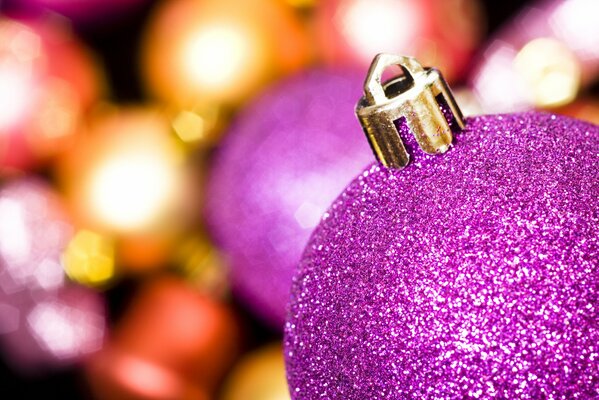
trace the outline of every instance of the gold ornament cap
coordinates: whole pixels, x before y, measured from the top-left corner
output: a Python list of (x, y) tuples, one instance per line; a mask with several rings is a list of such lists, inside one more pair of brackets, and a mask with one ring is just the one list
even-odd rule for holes
[[(451, 147), (453, 139), (451, 127), (442, 110), (440, 103), (444, 103), (453, 115), (453, 122), (461, 129), (465, 128), (463, 116), (446, 82), (439, 71), (433, 68), (424, 68), (415, 58), (386, 54), (379, 54), (373, 60), (364, 84), (364, 95), (356, 105), (356, 113), (377, 159), (387, 167), (401, 169), (410, 162), (410, 156), (404, 145), (397, 126), (398, 122), (404, 119), (420, 148), (427, 154), (443, 154)], [(403, 72), (402, 76), (396, 77), (387, 82), (382, 82), (384, 70), (393, 66), (399, 66)]]

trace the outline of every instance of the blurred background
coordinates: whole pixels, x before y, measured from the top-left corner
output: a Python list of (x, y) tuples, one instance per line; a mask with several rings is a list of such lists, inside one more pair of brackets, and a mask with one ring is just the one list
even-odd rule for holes
[(593, 0), (501, 1), (463, 0), (0, 0), (0, 386), (7, 399), (177, 399), (288, 400), (281, 343), (287, 298), (295, 265), (312, 230), (346, 184), (374, 159), (353, 112), (370, 61), (378, 51), (409, 55), (444, 72), (466, 116), (541, 109), (599, 123), (599, 3)]

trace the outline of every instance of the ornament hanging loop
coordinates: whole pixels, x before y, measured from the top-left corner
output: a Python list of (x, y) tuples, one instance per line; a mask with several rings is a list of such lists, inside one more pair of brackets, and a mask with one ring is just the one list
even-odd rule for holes
[[(452, 113), (454, 122), (460, 129), (464, 128), (463, 116), (448, 86), (438, 70), (431, 68), (424, 68), (415, 58), (385, 54), (378, 54), (373, 61), (364, 84), (364, 95), (356, 105), (356, 113), (377, 159), (386, 166), (392, 168), (403, 168), (409, 163), (410, 157), (399, 134), (396, 122), (404, 119), (422, 151), (428, 154), (441, 154), (449, 150), (453, 139), (450, 123), (446, 118), (439, 102), (444, 103)], [(404, 75), (383, 83), (383, 74), (390, 66), (399, 66)]]

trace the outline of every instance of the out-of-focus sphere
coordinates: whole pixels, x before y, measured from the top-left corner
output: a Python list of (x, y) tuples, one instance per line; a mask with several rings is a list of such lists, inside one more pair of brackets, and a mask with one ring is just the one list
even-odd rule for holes
[(55, 367), (69, 364), (99, 349), (103, 341), (104, 329), (104, 315), (103, 302), (100, 296), (88, 290), (65, 283), (62, 261), (62, 254), (73, 235), (73, 228), (57, 195), (44, 182), (34, 179), (21, 179), (8, 184), (0, 190), (0, 335), (0, 340), (11, 364), (28, 372), (43, 367)]
[(82, 115), (99, 96), (102, 81), (96, 65), (85, 49), (76, 41), (67, 27), (52, 19), (40, 19), (19, 21), (0, 16), (0, 112), (0, 173), (6, 173), (13, 169), (24, 169), (32, 167), (60, 151), (72, 143), (74, 135), (79, 131)]
[(180, 199), (183, 157), (182, 151), (171, 136), (169, 123), (161, 114), (150, 109), (137, 109), (132, 108), (110, 112), (98, 118), (92, 126), (90, 134), (70, 154), (62, 169), (64, 179), (76, 207), (86, 220), (98, 226), (105, 227), (120, 232), (132, 232), (148, 229), (163, 220), (171, 213), (175, 212), (176, 204)]
[(307, 37), (301, 25), (289, 7), (276, 0), (248, 0), (241, 2), (233, 0), (173, 0), (160, 5), (150, 22), (146, 35), (142, 66), (144, 75), (150, 92), (165, 101), (189, 107), (198, 102), (205, 104), (215, 103), (229, 105), (237, 105), (274, 77), (298, 69), (308, 61), (309, 55)]
[(406, 0), (323, 0), (317, 4), (317, 27), (318, 41), (322, 48), (323, 55), (328, 64), (337, 66), (344, 65), (356, 66), (367, 69), (375, 55), (382, 52), (394, 54), (412, 54), (426, 64), (438, 66), (449, 80), (458, 77), (466, 66), (481, 36), (483, 28), (482, 14), (478, 0), (426, 0), (417, 2)]
[(65, 16), (71, 19), (76, 23), (85, 23), (98, 21), (101, 22), (113, 21), (114, 17), (134, 9), (148, 0), (8, 0), (8, 2), (17, 2), (21, 6), (28, 6), (33, 9), (39, 9), (52, 11)]
[(299, 75), (278, 84), (246, 108), (235, 122), (214, 158), (209, 174), (206, 192), (205, 216), (211, 233), (230, 261), (230, 273), (233, 289), (253, 311), (276, 327), (282, 329), (289, 289), (294, 269), (310, 234), (328, 205), (358, 171), (372, 159), (372, 153), (353, 114), (354, 105), (362, 90), (362, 79), (353, 74), (318, 71), (311, 71)]
[[(162, 277), (148, 282), (140, 291), (115, 330), (112, 341), (102, 354), (90, 365), (90, 378), (97, 391), (104, 392), (101, 382), (117, 387), (119, 391), (130, 392), (143, 396), (149, 391), (169, 391), (169, 387), (184, 388), (192, 384), (211, 393), (232, 363), (237, 351), (239, 335), (237, 324), (231, 312), (227, 307), (204, 296), (187, 283), (179, 279)], [(106, 362), (112, 358), (117, 357), (117, 363)], [(158, 378), (154, 382), (152, 376)]]
[[(388, 169), (376, 163), (359, 175), (333, 203), (312, 235), (294, 279), (286, 328), (285, 351), (291, 398), (305, 400), (322, 399), (423, 398), (592, 399), (599, 393), (599, 308), (599, 170), (597, 166), (599, 126), (549, 113), (530, 113), (481, 116), (469, 119), (464, 130), (456, 135), (452, 150), (439, 157), (414, 150), (411, 163), (401, 170)], [(401, 129), (409, 148), (417, 148), (414, 136)]]
[(278, 343), (260, 349), (251, 353), (243, 358), (230, 375), (225, 384), (222, 400), (289, 400), (290, 396), (285, 375), (285, 369), (282, 345)]
[(47, 293), (35, 301), (21, 303), (16, 307), (20, 312), (20, 317), (14, 329), (0, 336), (0, 340), (11, 364), (26, 372), (34, 372), (42, 369), (63, 367), (81, 361), (102, 348), (106, 327), (104, 302), (101, 295), (88, 289), (71, 285), (66, 285), (56, 290), (51, 295)]

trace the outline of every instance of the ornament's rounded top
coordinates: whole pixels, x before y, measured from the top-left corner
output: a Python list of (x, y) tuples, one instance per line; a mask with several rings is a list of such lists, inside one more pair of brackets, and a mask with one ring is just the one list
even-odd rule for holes
[[(450, 148), (453, 138), (451, 123), (455, 123), (462, 130), (464, 126), (463, 116), (446, 82), (439, 71), (433, 68), (425, 68), (415, 59), (411, 57), (386, 54), (378, 54), (373, 60), (364, 84), (364, 95), (356, 105), (356, 113), (378, 160), (387, 167), (401, 168), (407, 165), (410, 159), (410, 155), (400, 135), (400, 125), (406, 124), (421, 150), (428, 154), (443, 154)], [(392, 66), (399, 67), (404, 74), (385, 82), (383, 80), (383, 73)], [(450, 117), (446, 116), (446, 112), (452, 113)]]

